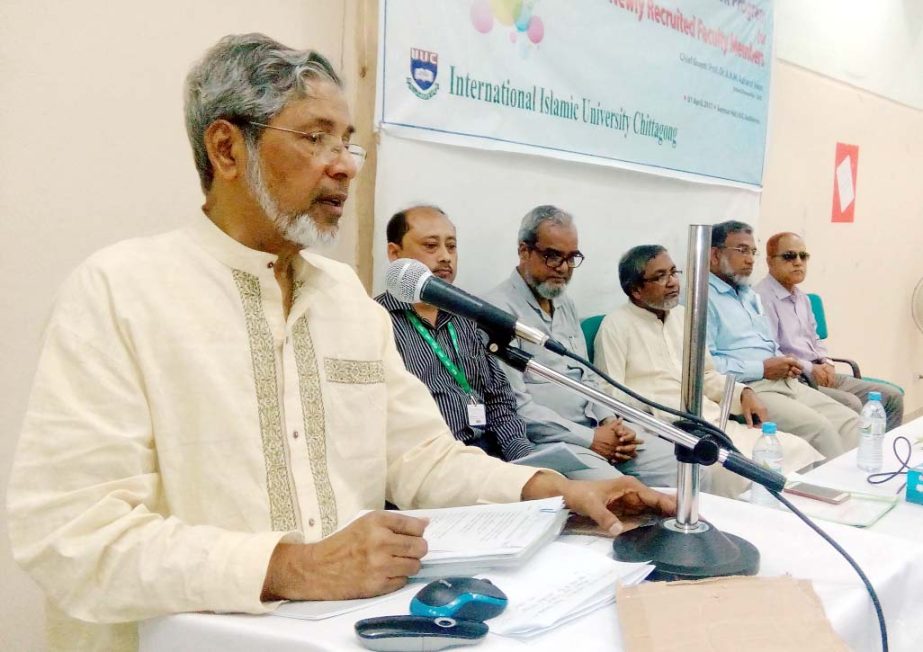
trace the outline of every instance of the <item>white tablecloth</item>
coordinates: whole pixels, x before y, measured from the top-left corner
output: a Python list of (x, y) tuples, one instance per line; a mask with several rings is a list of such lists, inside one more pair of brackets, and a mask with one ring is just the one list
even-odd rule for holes
[[(857, 575), (835, 551), (792, 514), (708, 495), (701, 495), (701, 514), (718, 527), (756, 544), (762, 556), (760, 575), (775, 576), (787, 573), (796, 578), (811, 578), (834, 627), (852, 649), (863, 651), (879, 650), (878, 628), (871, 602)], [(141, 651), (146, 652), (180, 652), (273, 650), (279, 652), (363, 650), (352, 629), (357, 619), (406, 612), (406, 606), (380, 603), (365, 610), (321, 621), (307, 622), (272, 616), (182, 614), (150, 620), (141, 626)], [(885, 610), (892, 650), (899, 652), (923, 649), (923, 546), (906, 540), (825, 522), (822, 527), (852, 554), (874, 583)], [(583, 652), (622, 650), (615, 605), (594, 612), (539, 637), (522, 641), (491, 635), (476, 648), (485, 651), (528, 649), (535, 651), (579, 650)]]
[[(904, 490), (900, 489), (906, 480), (906, 475), (899, 476), (882, 484), (874, 485), (867, 482), (868, 473), (858, 468), (856, 462), (856, 450), (854, 449), (803, 475), (806, 481), (852, 491), (892, 496), (899, 495), (901, 500), (896, 506), (869, 529), (875, 532), (900, 537), (923, 544), (923, 505), (908, 503), (904, 500)], [(892, 445), (895, 438), (901, 435), (908, 438), (913, 445), (911, 461), (911, 466), (923, 464), (923, 447), (917, 440), (923, 436), (923, 416), (887, 433), (883, 445), (883, 462), (882, 471), (897, 470), (900, 466), (893, 452)], [(923, 615), (921, 615), (921, 628), (923, 628)]]

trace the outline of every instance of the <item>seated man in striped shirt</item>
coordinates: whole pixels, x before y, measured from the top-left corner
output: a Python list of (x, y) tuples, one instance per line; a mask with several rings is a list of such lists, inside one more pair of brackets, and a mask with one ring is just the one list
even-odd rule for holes
[[(490, 454), (511, 461), (531, 453), (534, 447), (526, 435), (524, 423), (516, 413), (516, 403), (505, 374), (488, 352), (474, 322), (439, 310), (433, 306), (421, 303), (412, 307), (399, 301), (386, 292), (374, 298), (389, 311), (393, 323), (395, 342), (407, 368), (427, 386), (456, 439), (470, 445), (478, 446)], [(449, 283), (453, 282), (457, 271), (456, 229), (441, 209), (434, 206), (415, 206), (393, 215), (386, 228), (389, 259), (413, 258), (427, 265), (434, 275)]]
[[(452, 315), (428, 304), (419, 303), (411, 307), (385, 292), (374, 299), (388, 310), (394, 327), (394, 340), (408, 370), (423, 381), (435, 400), (449, 428), (458, 440), (483, 449), (489, 454), (511, 461), (533, 452), (533, 445), (526, 436), (526, 426), (516, 413), (516, 402), (505, 375), (496, 362), (489, 354), (474, 321)], [(393, 215), (387, 225), (388, 259), (413, 258), (426, 265), (436, 276), (449, 283), (454, 282), (458, 261), (454, 223), (436, 206), (414, 206)]]

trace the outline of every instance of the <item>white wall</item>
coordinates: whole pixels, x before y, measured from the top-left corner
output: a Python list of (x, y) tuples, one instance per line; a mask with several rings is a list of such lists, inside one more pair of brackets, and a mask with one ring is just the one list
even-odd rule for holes
[[(923, 334), (913, 324), (909, 302), (914, 287), (923, 277), (923, 185), (919, 182), (923, 160), (923, 0), (812, 0), (776, 0), (776, 60), (774, 64), (769, 143), (760, 218), (764, 237), (786, 229), (803, 234), (813, 254), (805, 287), (824, 295), (830, 331), (829, 349), (840, 356), (856, 358), (865, 374), (891, 380), (905, 387), (905, 412), (918, 415), (923, 407)], [(859, 146), (854, 223), (831, 223), (834, 154), (837, 141)]]
[[(833, 356), (856, 358), (864, 374), (893, 381), (906, 389), (905, 408), (908, 413), (923, 408), (923, 334), (914, 326), (910, 312), (911, 292), (923, 276), (923, 184), (919, 183), (923, 160), (923, 112), (882, 98), (784, 62), (776, 62), (770, 127), (773, 137), (769, 147), (761, 212), (761, 241), (780, 230), (801, 233), (812, 255), (804, 288), (824, 296), (830, 334), (828, 347)], [(831, 223), (835, 143), (841, 142), (859, 145), (854, 223)]]
[[(9, 468), (38, 354), (42, 327), (55, 291), (67, 272), (94, 250), (125, 237), (164, 231), (186, 222), (203, 202), (183, 125), (181, 87), (188, 66), (226, 33), (262, 31), (291, 46), (319, 48), (338, 65), (341, 59), (346, 3), (325, 1), (165, 0), (154, 3), (95, 0), (64, 2), (52, 0), (3, 0), (0, 4), (0, 192), (0, 290), (4, 308), (0, 313), (0, 489), (5, 493)], [(39, 650), (43, 648), (41, 593), (11, 560), (4, 510), (0, 519), (0, 574), (4, 594), (0, 610), (0, 650)], [(337, 255), (350, 261), (354, 259), (355, 229), (347, 227)]]
[(923, 109), (923, 2), (916, 0), (776, 0), (775, 54), (778, 58), (919, 109)]

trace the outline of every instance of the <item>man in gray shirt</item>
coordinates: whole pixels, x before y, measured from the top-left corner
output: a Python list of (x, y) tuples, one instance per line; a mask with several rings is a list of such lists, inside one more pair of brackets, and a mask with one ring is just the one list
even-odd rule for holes
[[(676, 464), (672, 444), (650, 435), (642, 442), (637, 436), (638, 426), (627, 427), (611, 410), (591, 402), (570, 390), (528, 373), (524, 374), (503, 365), (517, 400), (517, 411), (526, 424), (527, 435), (540, 449), (561, 441), (589, 468), (566, 474), (573, 479), (600, 479), (624, 474), (635, 476), (651, 486), (675, 486)], [(570, 215), (555, 206), (538, 206), (525, 215), (521, 223), (518, 240), (519, 265), (505, 281), (491, 291), (487, 300), (516, 315), (520, 322), (540, 329), (575, 353), (586, 358), (587, 352), (574, 301), (564, 293), (574, 271), (584, 259), (578, 249), (577, 232)], [(599, 387), (604, 380), (575, 362), (530, 343), (518, 340), (514, 344), (533, 356), (536, 361), (578, 381)]]

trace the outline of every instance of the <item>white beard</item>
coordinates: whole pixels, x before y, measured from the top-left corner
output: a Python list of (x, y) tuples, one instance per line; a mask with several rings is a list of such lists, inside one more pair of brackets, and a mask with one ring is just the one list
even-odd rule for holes
[(734, 273), (729, 263), (725, 257), (721, 256), (719, 263), (720, 271), (727, 277), (731, 279), (736, 287), (746, 287), (750, 285), (750, 275), (743, 275)]
[(675, 296), (664, 300), (658, 303), (645, 303), (650, 308), (656, 310), (669, 311), (677, 307), (679, 303), (679, 296)]
[(542, 297), (548, 300), (553, 300), (564, 294), (566, 288), (566, 284), (563, 285), (553, 284), (547, 282), (543, 282), (536, 285), (535, 288), (536, 292)]
[(564, 294), (568, 281), (561, 285), (544, 281), (540, 283), (536, 283), (532, 275), (526, 270), (524, 273), (524, 279), (529, 286), (541, 297), (548, 300), (553, 300)]
[(338, 226), (323, 230), (319, 229), (314, 219), (307, 213), (293, 215), (283, 213), (270, 195), (262, 176), (259, 155), (255, 148), (248, 147), (247, 182), (252, 194), (263, 211), (270, 219), (284, 239), (303, 248), (329, 245), (335, 242), (338, 234)]

